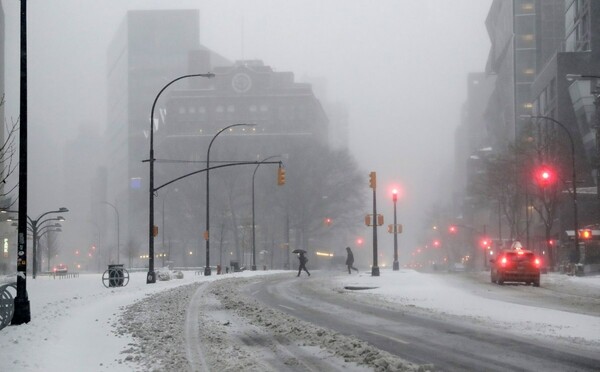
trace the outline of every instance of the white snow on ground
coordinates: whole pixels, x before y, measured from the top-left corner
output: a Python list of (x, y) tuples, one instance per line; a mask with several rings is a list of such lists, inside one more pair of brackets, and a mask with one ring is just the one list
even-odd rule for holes
[[(182, 344), (187, 306), (196, 290), (215, 280), (237, 277), (245, 278), (283, 272), (279, 271), (258, 271), (206, 277), (186, 271), (183, 279), (174, 279), (150, 285), (145, 284), (145, 273), (132, 273), (128, 286), (117, 288), (104, 288), (100, 274), (83, 274), (77, 278), (59, 280), (46, 277), (28, 278), (27, 285), (31, 307), (31, 323), (17, 326), (9, 326), (0, 331), (0, 371), (80, 371), (183, 370), (188, 368), (185, 348)], [(373, 286), (379, 288), (353, 292), (353, 296), (367, 296), (382, 303), (396, 302), (432, 313), (474, 318), (480, 323), (546, 339), (568, 340), (600, 350), (600, 324), (598, 317), (489, 299), (447, 282), (444, 276), (402, 270), (397, 272), (382, 271), (380, 278), (365, 274), (337, 277), (331, 287), (358, 286)], [(342, 340), (337, 334), (316, 328), (277, 329), (278, 319), (294, 324), (292, 320), (280, 314), (260, 317), (258, 305), (232, 301), (214, 305), (210, 312), (213, 330), (221, 329), (222, 333), (211, 333), (218, 349), (249, 356), (246, 360), (253, 363), (264, 358), (279, 356), (295, 347), (301, 353), (348, 370), (365, 370), (359, 364), (362, 354), (371, 352), (358, 340)], [(572, 277), (556, 274), (543, 275), (542, 281), (554, 281), (592, 293), (600, 290), (600, 277)], [(341, 343), (356, 342), (355, 346), (345, 351), (348, 355), (335, 355), (335, 350), (324, 351), (321, 342), (328, 339)], [(238, 339), (245, 337), (265, 340), (268, 351), (258, 351)], [(227, 330), (227, 321), (239, 322), (236, 335)], [(210, 286), (222, 291), (230, 290), (234, 285), (224, 285), (220, 287)], [(287, 360), (290, 366), (297, 362), (292, 355)], [(203, 306), (211, 306), (209, 296)], [(210, 353), (210, 344), (204, 347)], [(514, 314), (519, 314), (517, 323)], [(258, 363), (254, 370), (262, 367)]]

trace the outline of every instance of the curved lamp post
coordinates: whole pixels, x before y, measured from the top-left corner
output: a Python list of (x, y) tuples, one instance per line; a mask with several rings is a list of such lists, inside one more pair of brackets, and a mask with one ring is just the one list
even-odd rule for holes
[[(62, 207), (57, 210), (52, 211), (48, 211), (42, 214), (37, 218), (33, 219), (26, 215), (27, 224), (26, 229), (32, 233), (33, 238), (32, 253), (33, 257), (32, 261), (32, 276), (34, 280), (36, 278), (38, 261), (37, 263), (37, 246), (38, 234), (42, 228), (50, 226), (44, 226), (44, 224), (50, 221), (65, 221), (64, 217), (60, 216), (52, 218), (42, 219), (45, 216), (50, 214), (65, 213), (70, 211), (66, 208)], [(10, 210), (1, 210), (2, 213), (19, 213), (18, 211)]]
[(209, 144), (207, 152), (206, 163), (206, 229), (204, 233), (204, 238), (206, 242), (206, 261), (205, 265), (204, 275), (207, 276), (211, 275), (210, 263), (210, 240), (209, 229), (210, 225), (209, 220), (210, 216), (209, 211), (209, 195), (210, 155), (210, 151), (213, 143), (216, 138), (223, 132), (234, 127), (241, 126), (255, 126), (255, 124), (249, 124), (242, 123), (230, 125), (220, 130), (214, 135)]
[(157, 101), (160, 96), (168, 86), (180, 80), (191, 77), (199, 77), (212, 78), (216, 75), (212, 73), (207, 73), (205, 74), (192, 74), (180, 76), (166, 84), (157, 94), (152, 105), (150, 116), (150, 132), (149, 134), (150, 138), (149, 167), (149, 269), (147, 277), (147, 284), (156, 283), (156, 275), (154, 271), (154, 238), (155, 234), (154, 221), (154, 162), (155, 161), (154, 156), (154, 112)]
[(255, 168), (252, 179), (252, 239), (253, 243), (252, 248), (252, 271), (256, 271), (256, 251), (255, 228), (255, 176), (259, 166), (268, 160), (282, 156), (280, 155), (275, 155), (268, 157), (259, 162), (259, 163)]
[(556, 124), (564, 130), (567, 135), (569, 139), (571, 148), (572, 168), (573, 200), (574, 222), (575, 259), (574, 260), (578, 262), (571, 262), (574, 263), (578, 263), (580, 255), (579, 252), (579, 239), (578, 234), (579, 230), (578, 225), (578, 209), (577, 196), (576, 175), (575, 152), (575, 147), (574, 142), (572, 136), (567, 128), (561, 123), (555, 119), (551, 117), (538, 115), (522, 115), (521, 118), (541, 119), (545, 119), (550, 121)]
[(120, 262), (120, 222), (118, 208), (117, 210), (116, 206), (106, 201), (102, 201), (101, 203), (109, 206), (115, 211), (116, 215), (116, 229), (117, 234), (116, 238), (117, 242), (117, 264), (121, 263)]

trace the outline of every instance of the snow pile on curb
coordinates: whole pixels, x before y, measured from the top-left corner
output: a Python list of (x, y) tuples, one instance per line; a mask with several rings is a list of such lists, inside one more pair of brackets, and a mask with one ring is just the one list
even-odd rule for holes
[(113, 324), (117, 329), (113, 332), (120, 336), (130, 334), (135, 341), (129, 344), (130, 347), (122, 352), (126, 357), (118, 362), (127, 362), (131, 364), (132, 370), (141, 371), (183, 371), (188, 369), (188, 363), (184, 346), (185, 342), (183, 326), (185, 325), (186, 310), (192, 296), (198, 287), (207, 283), (196, 283), (178, 287), (149, 296), (131, 305), (125, 307), (118, 324)]
[[(389, 353), (373, 347), (365, 342), (297, 319), (282, 312), (265, 307), (256, 301), (244, 296), (236, 290), (248, 280), (232, 278), (206, 283), (197, 283), (183, 286), (149, 296), (125, 308), (119, 322), (113, 325), (116, 329), (115, 333), (120, 336), (130, 335), (134, 340), (122, 353), (126, 356), (118, 363), (127, 363), (134, 371), (177, 371), (190, 370), (190, 364), (186, 357), (185, 330), (186, 309), (197, 291), (201, 297), (198, 324), (202, 350), (206, 365), (212, 370), (231, 371), (243, 369), (261, 371), (268, 370), (297, 369), (304, 358), (300, 353), (305, 352), (331, 364), (335, 370), (414, 371), (427, 371), (431, 367), (414, 365)], [(267, 351), (258, 353), (257, 346)], [(199, 290), (200, 285), (208, 286)]]

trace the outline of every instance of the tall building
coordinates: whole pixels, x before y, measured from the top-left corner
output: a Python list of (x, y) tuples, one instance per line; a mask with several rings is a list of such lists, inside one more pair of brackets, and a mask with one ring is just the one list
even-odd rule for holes
[[(573, 144), (573, 157), (563, 158), (563, 164), (557, 164), (565, 174), (575, 173), (580, 201), (578, 214), (579, 226), (598, 222), (598, 201), (593, 190), (600, 186), (599, 155), (600, 130), (596, 130), (600, 121), (598, 114), (598, 82), (600, 78), (600, 2), (589, 0), (494, 0), (485, 23), (492, 43), (486, 72), (496, 75), (496, 86), (487, 106), (487, 116), (490, 120), (490, 143), (495, 151), (506, 151), (510, 144), (519, 142), (527, 121), (520, 120), (523, 114), (547, 117), (553, 120), (534, 119), (547, 122), (539, 124), (545, 130), (556, 134), (560, 141), (559, 146), (565, 146), (570, 153), (570, 139)], [(574, 226), (573, 201), (568, 198), (564, 198), (559, 221), (551, 232), (560, 238), (565, 252), (572, 249), (565, 232)], [(526, 181), (519, 181), (515, 178), (515, 200), (527, 198)], [(572, 81), (567, 77), (572, 74), (592, 76), (597, 78)], [(581, 256), (584, 263), (588, 263), (592, 256), (587, 254)], [(541, 129), (537, 128), (537, 136), (541, 139)], [(559, 128), (553, 121), (559, 122), (564, 129)], [(576, 163), (576, 169), (572, 171), (572, 162)], [(557, 257), (564, 259), (565, 254), (560, 253)], [(516, 232), (522, 230), (517, 222)]]
[(519, 115), (531, 114), (532, 105), (531, 86), (536, 73), (537, 66), (536, 5), (536, 0), (494, 0), (492, 4), (485, 23), (490, 37), (491, 47), (486, 68), (486, 72), (497, 76), (496, 87), (488, 105), (489, 116), (492, 121), (491, 145), (496, 150), (506, 149), (518, 134), (520, 125)]
[[(287, 163), (285, 156), (293, 146), (309, 147), (313, 142), (328, 145), (328, 119), (310, 84), (296, 82), (292, 72), (277, 72), (259, 60), (243, 60), (230, 65), (215, 66), (213, 70), (216, 75), (211, 85), (191, 87), (187, 89), (174, 89), (170, 92), (164, 119), (166, 123), (156, 132), (160, 150), (156, 157), (174, 160), (180, 163), (157, 171), (157, 179), (165, 182), (186, 173), (184, 164), (197, 164), (195, 168), (202, 168), (207, 155), (207, 148), (218, 131), (232, 124), (251, 124), (256, 126), (238, 126), (222, 134), (211, 150), (211, 167), (229, 161), (258, 161), (276, 155), (281, 155), (272, 160)], [(248, 204), (248, 179), (239, 179), (244, 172), (244, 168), (231, 168), (213, 173), (211, 184), (221, 178), (220, 193), (229, 194), (228, 201), (214, 195), (214, 216), (225, 213), (221, 223), (241, 227), (251, 225), (248, 214), (249, 209), (240, 207)], [(185, 190), (196, 188), (197, 194), (187, 193), (187, 205), (180, 205), (179, 215), (166, 223), (179, 227), (177, 246), (188, 244), (185, 253), (197, 247), (197, 242), (189, 237), (187, 242), (181, 241), (182, 237), (196, 235), (203, 218), (197, 211), (202, 211), (202, 201), (197, 202), (188, 210), (189, 202), (196, 200), (203, 193), (204, 182), (188, 181), (195, 184)], [(244, 255), (239, 251), (245, 243), (239, 241), (245, 235), (234, 232), (226, 238), (215, 238), (214, 242), (228, 240), (237, 259)], [(183, 231), (182, 227), (194, 219), (196, 224)], [(195, 262), (195, 265), (204, 265), (204, 256)], [(170, 196), (169, 205), (173, 202), (174, 196)], [(212, 259), (211, 263), (220, 262)]]
[[(107, 162), (107, 198), (118, 206), (121, 215), (123, 244), (144, 244), (147, 236), (148, 208), (148, 165), (143, 161), (149, 158), (149, 117), (153, 101), (161, 88), (174, 78), (193, 72), (208, 72), (212, 63), (225, 64), (226, 60), (202, 47), (199, 42), (199, 10), (138, 10), (128, 12), (109, 47), (108, 54), (108, 109), (107, 138), (109, 158)], [(160, 99), (156, 107), (155, 116), (163, 112), (166, 100)], [(155, 124), (155, 130), (163, 123), (160, 118)]]

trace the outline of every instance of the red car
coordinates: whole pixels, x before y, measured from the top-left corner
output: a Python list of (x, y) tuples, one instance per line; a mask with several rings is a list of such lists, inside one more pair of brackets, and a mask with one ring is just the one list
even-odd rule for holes
[(525, 249), (513, 249), (509, 250), (502, 250), (495, 259), (491, 259), (491, 282), (502, 285), (506, 282), (522, 282), (527, 285), (531, 284), (538, 288), (540, 284), (540, 277), (541, 259), (532, 252)]
[(65, 274), (68, 272), (68, 268), (67, 265), (63, 264), (59, 264), (53, 268), (53, 272), (56, 274)]

